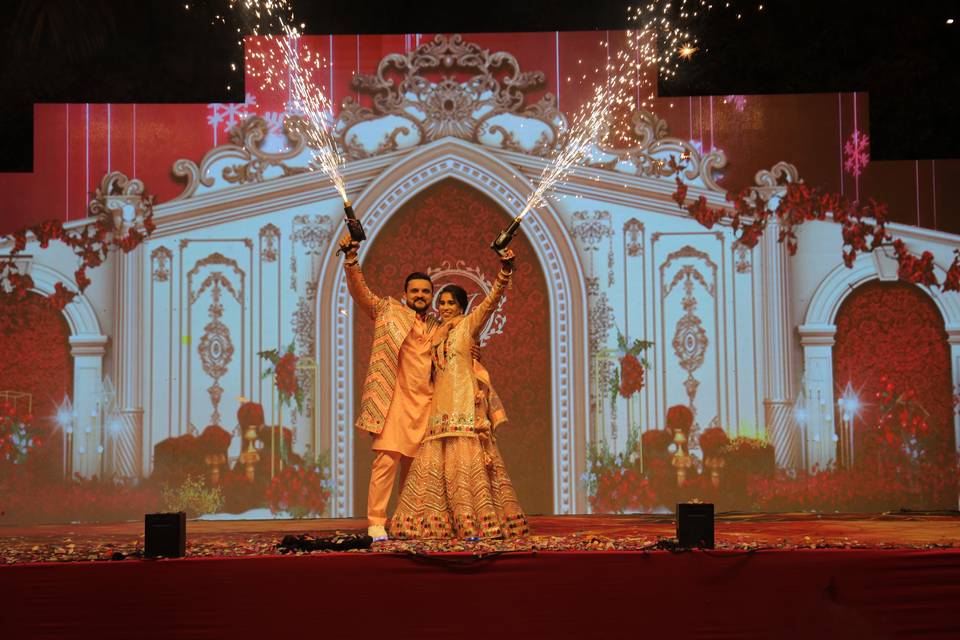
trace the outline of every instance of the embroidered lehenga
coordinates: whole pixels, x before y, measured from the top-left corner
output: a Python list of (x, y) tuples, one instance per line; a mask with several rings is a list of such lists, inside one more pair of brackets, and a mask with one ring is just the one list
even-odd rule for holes
[(397, 509), (390, 522), (390, 535), (397, 538), (507, 537), (527, 534), (529, 528), (495, 441), (495, 430), (507, 419), (485, 368), (473, 360), (471, 348), (478, 333), (496, 306), (510, 275), (501, 271), (493, 289), (483, 302), (457, 322), (448, 322), (441, 326), (433, 340), (434, 392), (427, 432), (405, 482)]

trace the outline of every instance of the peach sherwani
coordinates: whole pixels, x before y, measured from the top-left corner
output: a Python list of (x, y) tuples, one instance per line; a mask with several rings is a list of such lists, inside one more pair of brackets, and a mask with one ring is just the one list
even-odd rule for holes
[(372, 467), (368, 496), (368, 520), (371, 525), (386, 523), (386, 509), (398, 470), (404, 475), (424, 436), (430, 411), (433, 389), (431, 377), (431, 340), (438, 321), (431, 315), (423, 318), (404, 304), (392, 298), (376, 296), (366, 284), (358, 264), (347, 263), (345, 267), (348, 288), (357, 306), (374, 320), (374, 337), (367, 374), (365, 378), (356, 427), (374, 434), (373, 448), (376, 454)]

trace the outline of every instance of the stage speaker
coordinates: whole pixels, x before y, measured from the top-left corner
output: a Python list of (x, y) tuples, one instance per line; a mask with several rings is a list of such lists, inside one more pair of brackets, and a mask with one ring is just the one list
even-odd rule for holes
[(146, 557), (155, 557), (176, 558), (185, 556), (186, 534), (186, 515), (183, 511), (175, 513), (158, 513), (145, 515), (145, 547), (144, 552)]
[(677, 505), (677, 537), (680, 547), (689, 548), (714, 548), (714, 504), (692, 503), (688, 504), (683, 503)]

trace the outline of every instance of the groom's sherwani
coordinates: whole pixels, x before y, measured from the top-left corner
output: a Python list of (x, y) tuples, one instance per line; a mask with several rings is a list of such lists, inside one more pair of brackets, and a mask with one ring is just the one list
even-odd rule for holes
[(368, 499), (368, 517), (371, 524), (383, 524), (386, 520), (386, 507), (394, 482), (398, 466), (407, 466), (423, 439), (430, 410), (432, 391), (430, 350), (432, 334), (438, 323), (434, 316), (429, 315), (422, 319), (411, 309), (401, 302), (390, 297), (374, 295), (366, 284), (358, 263), (345, 265), (348, 287), (356, 305), (374, 320), (374, 334), (369, 366), (365, 378), (355, 427), (375, 434), (373, 448), (377, 453), (373, 464)]

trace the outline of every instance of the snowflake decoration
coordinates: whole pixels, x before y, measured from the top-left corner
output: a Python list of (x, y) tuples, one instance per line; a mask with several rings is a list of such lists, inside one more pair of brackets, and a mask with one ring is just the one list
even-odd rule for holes
[(861, 132), (857, 129), (854, 129), (849, 140), (845, 144), (843, 149), (844, 153), (844, 168), (848, 174), (858, 178), (864, 169), (870, 161), (869, 140), (869, 136)]
[(283, 124), (284, 120), (287, 115), (285, 112), (271, 111), (260, 114), (267, 124), (269, 134), (278, 135), (283, 132)]
[(743, 112), (745, 108), (747, 100), (746, 95), (726, 95), (724, 101), (726, 103), (730, 103), (734, 105), (735, 109), (739, 112)]
[[(224, 132), (228, 132), (237, 124), (251, 115), (250, 107), (255, 106), (255, 97), (253, 103), (211, 103), (206, 106), (210, 112), (207, 117), (208, 123), (216, 129), (221, 125)], [(247, 99), (253, 98), (252, 94), (247, 94)]]

